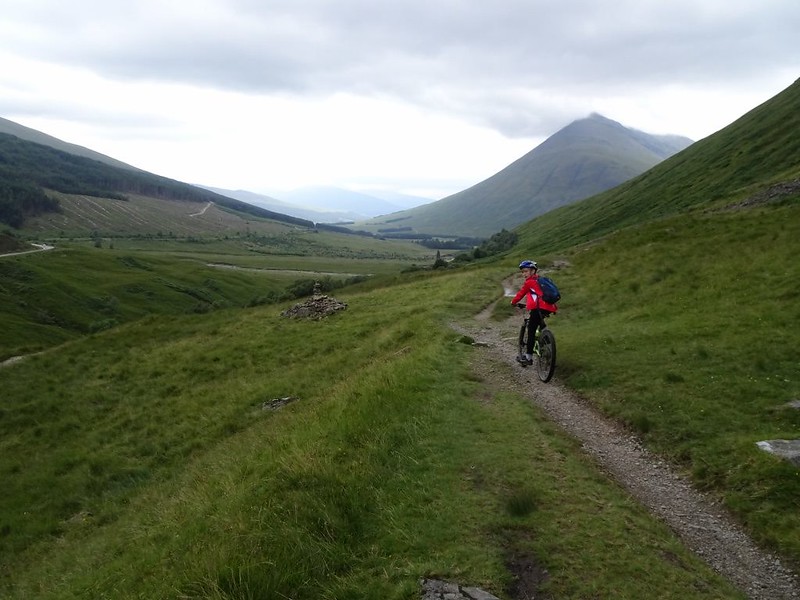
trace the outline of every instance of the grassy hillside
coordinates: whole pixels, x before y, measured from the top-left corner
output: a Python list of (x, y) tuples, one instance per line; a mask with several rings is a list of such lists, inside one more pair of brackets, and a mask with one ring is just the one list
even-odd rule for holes
[(200, 313), (223, 308), (251, 306), (309, 294), (316, 279), (328, 289), (364, 277), (394, 273), (415, 263), (433, 263), (429, 249), (407, 243), (357, 238), (353, 244), (348, 236), (297, 231), (280, 231), (271, 235), (253, 233), (230, 239), (172, 238), (153, 239), (148, 237), (73, 241), (58, 241), (55, 250), (22, 256), (0, 257), (0, 312), (4, 320), (0, 333), (0, 360), (49, 348), (58, 344), (150, 315)]
[(102, 237), (153, 236), (184, 237), (188, 236), (199, 237), (242, 234), (248, 231), (267, 233), (287, 232), (297, 226), (261, 218), (227, 209), (210, 202), (170, 201), (146, 196), (134, 195), (128, 196), (125, 200), (50, 192), (50, 197), (58, 201), (59, 211), (28, 218), (18, 232), (22, 235), (51, 238), (86, 237), (93, 233)]
[[(663, 598), (735, 598), (739, 595), (684, 549), (678, 540), (580, 455), (577, 445), (547, 423), (523, 399), (484, 386), (468, 366), (475, 352), (445, 325), (495, 298), (500, 271), (465, 270), (435, 276), (418, 274), (399, 284), (345, 293), (348, 310), (322, 322), (286, 321), (273, 306), (172, 318), (153, 317), (37, 356), (0, 371), (0, 381), (8, 399), (3, 408), (0, 461), (6, 492), (0, 499), (2, 595), (7, 598), (353, 598), (415, 598), (420, 575), (453, 578), (503, 595), (511, 582), (507, 565), (528, 565), (547, 570), (546, 593), (557, 598), (640, 598), (644, 590), (659, 589)], [(294, 399), (281, 410), (269, 409), (280, 398)]]
[(397, 227), (404, 227), (425, 233), (486, 237), (504, 228), (511, 228), (556, 208), (612, 188), (637, 175), (689, 145), (691, 140), (674, 136), (654, 136), (630, 129), (599, 115), (593, 115), (589, 118), (576, 121), (558, 132), (530, 152), (496, 174), (468, 189), (433, 203), (371, 220), (367, 227), (373, 230)]
[(757, 441), (800, 438), (800, 410), (790, 404), (800, 397), (800, 334), (796, 326), (800, 319), (800, 193), (776, 205), (730, 211), (681, 215), (619, 232), (603, 240), (557, 255), (572, 265), (554, 275), (563, 291), (562, 312), (554, 324), (560, 340), (560, 377), (607, 413), (622, 421), (654, 450), (689, 473), (700, 488), (718, 496), (753, 533), (757, 539), (800, 564), (800, 469), (757, 448)]
[[(67, 317), (91, 311), (142, 311), (112, 328), (70, 337), (70, 343), (54, 346), (43, 333), (38, 347), (50, 349), (0, 369), (0, 474), (0, 596), (7, 598), (415, 598), (422, 575), (457, 580), (510, 598), (513, 569), (548, 573), (539, 592), (551, 598), (645, 598), (735, 598), (742, 597), (694, 556), (529, 403), (480, 379), (472, 364), (481, 355), (450, 330), (450, 321), (469, 318), (501, 295), (500, 283), (522, 257), (565, 266), (553, 273), (562, 290), (561, 312), (550, 322), (559, 342), (558, 378), (640, 437), (645, 445), (684, 472), (735, 516), (757, 540), (800, 570), (800, 468), (757, 448), (758, 440), (799, 438), (800, 288), (800, 198), (796, 136), (800, 91), (797, 84), (734, 124), (613, 192), (546, 215), (519, 228), (519, 244), (502, 262), (398, 275), (409, 256), (377, 253), (376, 240), (353, 238), (360, 246), (337, 245), (334, 233), (245, 236), (246, 254), (229, 239), (115, 239), (114, 249), (91, 245), (0, 260), (4, 324), (34, 305)], [(242, 266), (362, 271), (383, 263), (385, 275), (335, 292), (349, 308), (324, 321), (293, 321), (278, 316), (289, 301), (277, 305), (224, 303), (215, 311), (189, 313), (171, 302), (196, 303), (199, 297), (248, 297), (255, 274), (209, 267), (211, 261)], [(513, 338), (507, 302), (499, 302), (494, 313)], [(147, 296), (163, 309), (145, 317)], [(128, 294), (141, 295), (143, 306), (128, 305)]]
[(128, 195), (139, 195), (166, 201), (201, 203), (212, 202), (220, 206), (253, 216), (305, 227), (314, 226), (309, 221), (276, 213), (190, 185), (142, 171), (111, 166), (106, 163), (73, 154), (48, 146), (27, 141), (5, 133), (0, 133), (0, 222), (20, 229), (27, 218), (58, 211), (57, 202), (51, 197), (44, 197), (49, 192), (113, 199), (125, 201)]
[(756, 441), (800, 438), (800, 412), (790, 404), (800, 397), (799, 355), (800, 241), (800, 144), (795, 134), (800, 126), (800, 82), (722, 131), (702, 141), (635, 180), (590, 200), (549, 213), (517, 229), (521, 240), (509, 262), (524, 256), (557, 258), (572, 265), (555, 275), (565, 293), (558, 322), (562, 378), (607, 412), (623, 421), (655, 450), (688, 471), (700, 487), (718, 495), (758, 539), (800, 564), (800, 469), (757, 449)]

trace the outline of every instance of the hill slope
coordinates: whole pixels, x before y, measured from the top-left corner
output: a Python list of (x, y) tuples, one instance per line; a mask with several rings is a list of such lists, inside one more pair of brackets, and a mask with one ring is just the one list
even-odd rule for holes
[(58, 201), (48, 192), (124, 200), (128, 194), (151, 197), (164, 201), (211, 203), (249, 215), (312, 228), (312, 222), (270, 211), (184, 183), (142, 171), (112, 166), (106, 163), (41, 144), (28, 141), (6, 133), (0, 133), (0, 222), (19, 229), (28, 218), (45, 213), (59, 211)]
[(4, 118), (0, 118), (0, 133), (8, 134), (24, 140), (47, 146), (75, 155), (102, 162), (111, 166), (138, 171), (139, 169), (128, 164), (95, 151), (81, 146), (64, 141), (39, 131), (24, 126)]
[(594, 239), (625, 227), (705, 205), (745, 198), (772, 185), (783, 185), (800, 177), (800, 79), (784, 91), (752, 110), (730, 125), (619, 187), (578, 203), (563, 207), (520, 226), (518, 232), (535, 248), (563, 248)]
[(333, 224), (360, 220), (418, 206), (432, 201), (432, 199), (398, 193), (384, 192), (377, 194), (366, 194), (329, 186), (321, 186), (302, 188), (287, 192), (278, 193), (283, 199), (244, 190), (230, 190), (200, 185), (205, 189), (276, 212), (310, 220), (316, 223)]
[(594, 113), (588, 118), (573, 122), (500, 172), (468, 189), (431, 204), (372, 220), (369, 224), (381, 226), (408, 227), (423, 233), (487, 236), (503, 228), (511, 228), (556, 208), (610, 189), (641, 173), (691, 144), (691, 140), (676, 136), (655, 136), (628, 128)]
[[(584, 446), (544, 420), (541, 411), (506, 387), (493, 388), (476, 365), (506, 373), (508, 365), (486, 364), (484, 349), (453, 333), (449, 325), (493, 304), (501, 341), (516, 338), (511, 306), (497, 297), (514, 262), (507, 258), (502, 266), (482, 264), (412, 274), (344, 291), (349, 309), (323, 321), (286, 320), (271, 306), (144, 319), (15, 363), (0, 373), (4, 398), (0, 460), (5, 492), (0, 498), (0, 596), (11, 598), (119, 597), (411, 598), (420, 578), (432, 576), (475, 584), (508, 598), (523, 596), (508, 587), (522, 573), (543, 577), (541, 595), (556, 598), (647, 598), (658, 588), (660, 599), (777, 597), (760, 584), (740, 594), (688, 552), (661, 519), (652, 519), (584, 453)], [(525, 387), (546, 398), (562, 383), (624, 427), (619, 429), (662, 461), (675, 464), (715, 501), (714, 513), (730, 512), (765, 546), (800, 566), (800, 472), (795, 465), (759, 450), (757, 440), (798, 438), (800, 282), (800, 194), (795, 186), (800, 167), (796, 130), (800, 91), (796, 85), (706, 141), (684, 162), (683, 153), (631, 183), (593, 199), (561, 208), (522, 226), (514, 263), (526, 255), (547, 262), (560, 252), (571, 266), (555, 274), (565, 295), (559, 314), (550, 321), (559, 343), (557, 379), (547, 386), (528, 380)], [(5, 289), (39, 291), (22, 267), (55, 259), (40, 253), (5, 263), (20, 284)], [(101, 310), (114, 307), (103, 288), (90, 295)], [(122, 255), (118, 263), (137, 272), (148, 263)], [(745, 296), (748, 283), (761, 291), (756, 301)], [(207, 275), (194, 284), (209, 291)], [(96, 266), (80, 273), (101, 277)], [(697, 533), (712, 537), (704, 523)]]
[(800, 491), (797, 465), (759, 450), (758, 442), (784, 439), (800, 445), (800, 412), (797, 408), (799, 351), (800, 293), (800, 136), (800, 85), (799, 81), (715, 134), (625, 184), (590, 199), (557, 209), (517, 228), (519, 242), (508, 262), (530, 257), (552, 266), (555, 256), (570, 267), (555, 274), (564, 297), (556, 320), (562, 375), (566, 383), (638, 435), (653, 451), (682, 467), (700, 488), (711, 492), (749, 528), (760, 542), (800, 565), (800, 520), (796, 508)]

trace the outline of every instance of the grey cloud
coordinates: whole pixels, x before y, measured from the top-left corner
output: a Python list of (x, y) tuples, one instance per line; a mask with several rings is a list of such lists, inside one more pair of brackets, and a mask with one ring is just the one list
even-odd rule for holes
[(132, 133), (141, 134), (148, 132), (157, 132), (160, 136), (168, 135), (173, 132), (177, 138), (180, 123), (172, 119), (149, 113), (140, 113), (120, 112), (112, 106), (101, 108), (94, 106), (90, 107), (83, 103), (63, 101), (54, 104), (46, 98), (38, 99), (25, 98), (24, 100), (0, 98), (0, 114), (33, 117), (44, 117), (69, 121), (90, 122), (100, 129), (106, 127), (118, 133), (127, 131)]
[[(800, 27), (800, 4), (792, 0), (767, 0), (747, 6), (740, 2), (700, 1), (619, 0), (612, 4), (586, 0), (499, 0), (490, 3), (465, 0), (340, 0), (332, 3), (325, 0), (217, 0), (197, 8), (191, 3), (108, 3), (54, 4), (61, 27), (30, 51), (85, 65), (111, 78), (161, 80), (268, 93), (326, 94), (341, 91), (388, 96), (460, 114), (514, 136), (551, 133), (550, 123), (564, 121), (565, 107), (547, 98), (632, 93), (652, 84), (718, 85), (770, 69), (800, 66), (795, 36)], [(774, 65), (775, 55), (783, 57), (784, 65)]]

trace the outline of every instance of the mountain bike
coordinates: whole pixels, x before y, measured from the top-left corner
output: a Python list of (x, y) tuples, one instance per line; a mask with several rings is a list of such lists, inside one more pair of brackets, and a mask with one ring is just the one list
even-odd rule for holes
[[(533, 362), (536, 366), (538, 376), (542, 382), (549, 382), (554, 375), (556, 363), (556, 343), (554, 334), (546, 325), (545, 320), (551, 313), (544, 311), (540, 311), (542, 318), (542, 323), (534, 333), (536, 337), (533, 348)], [(528, 325), (531, 311), (526, 310), (524, 320), (519, 332), (519, 355), (518, 362), (524, 366), (528, 363), (524, 359), (527, 347), (527, 339)]]

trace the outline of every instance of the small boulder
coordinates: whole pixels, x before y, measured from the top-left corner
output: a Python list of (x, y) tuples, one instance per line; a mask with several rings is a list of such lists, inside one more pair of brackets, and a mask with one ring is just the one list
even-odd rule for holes
[(800, 440), (788, 440), (779, 439), (775, 440), (770, 440), (760, 441), (756, 443), (758, 447), (765, 451), (773, 454), (787, 460), (793, 464), (800, 467)]

